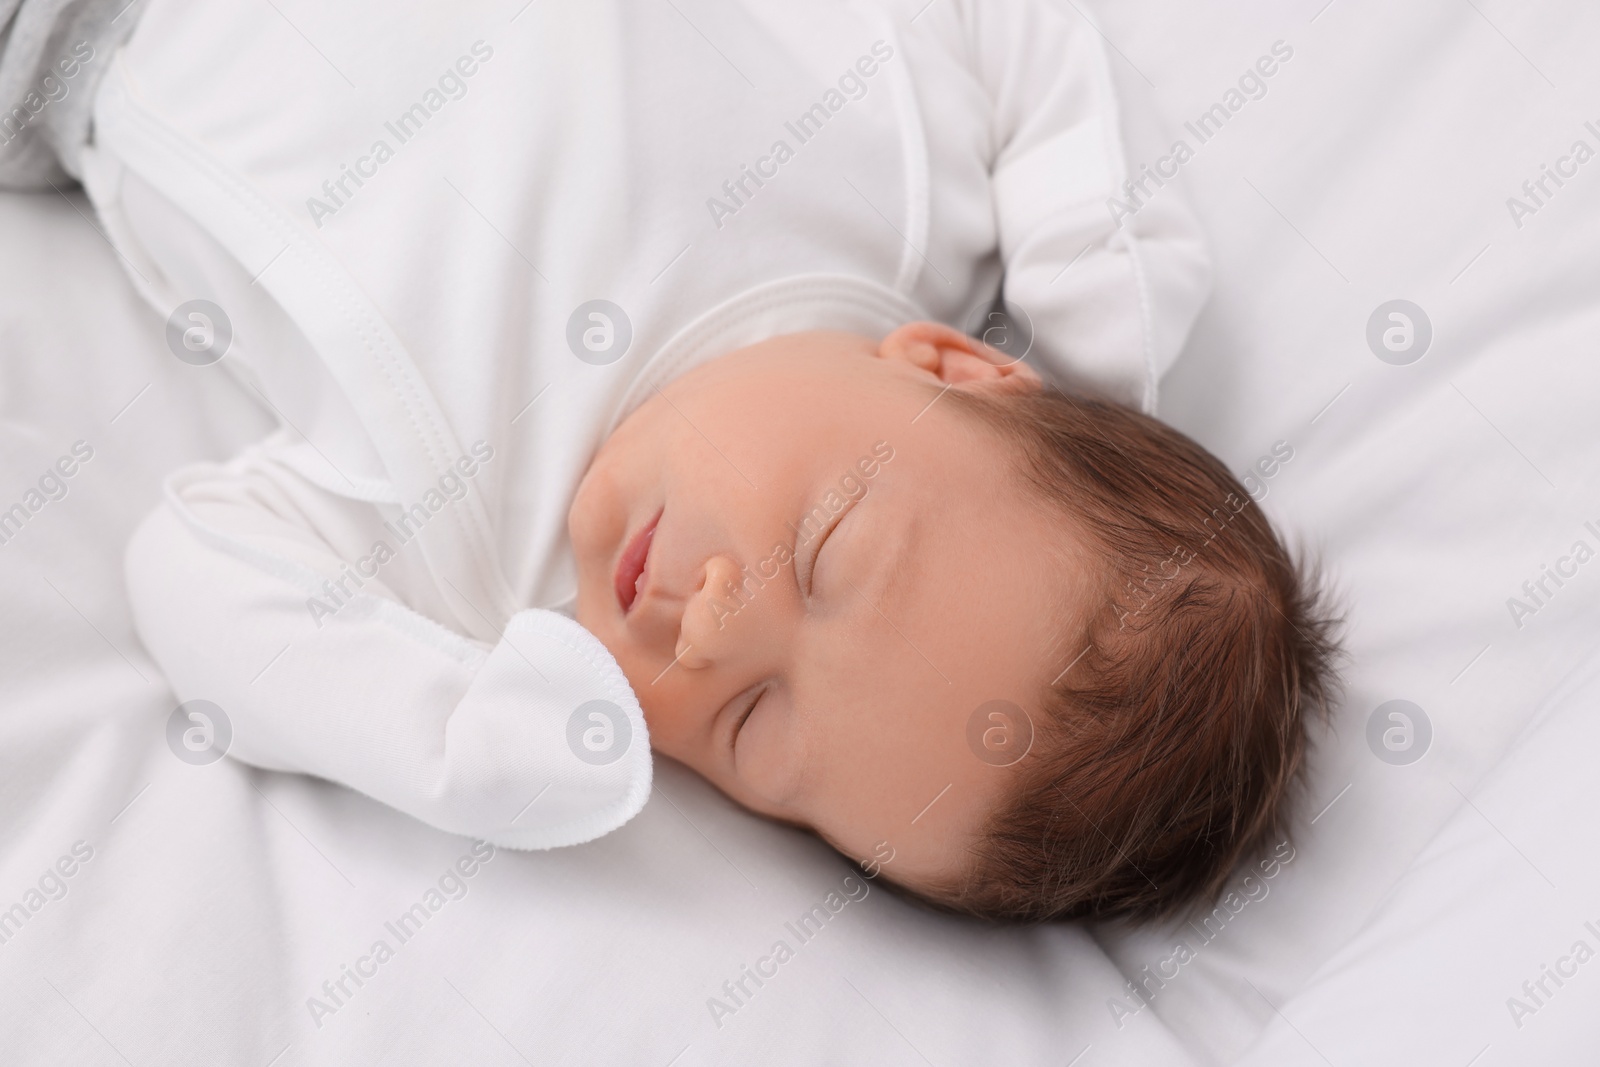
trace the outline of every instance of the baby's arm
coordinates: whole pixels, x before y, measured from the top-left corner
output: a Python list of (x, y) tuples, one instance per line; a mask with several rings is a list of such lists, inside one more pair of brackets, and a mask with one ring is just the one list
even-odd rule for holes
[[(593, 636), (566, 617), (536, 609), (517, 613), (493, 648), (462, 636), (401, 604), (384, 583), (385, 577), (421, 563), (410, 558), (378, 564), (371, 550), (379, 540), (396, 553), (420, 554), (378, 523), (369, 504), (346, 500), (314, 487), (256, 451), (226, 465), (187, 468), (168, 479), (166, 503), (144, 521), (128, 547), (127, 574), (137, 631), (181, 700), (205, 699), (221, 707), (232, 728), (230, 755), (261, 768), (307, 773), (342, 783), (439, 828), (514, 848), (545, 848), (588, 841), (622, 825), (642, 807), (650, 792), (651, 766), (647, 732), (635, 698), (616, 663)], [(323, 584), (357, 571), (362, 587), (346, 576), (342, 593)]]
[(1144, 171), (1171, 150), (1147, 101), (1117, 93), (1104, 41), (1080, 14), (1066, 14), (1043, 0), (998, 3), (970, 0), (961, 8), (972, 63), (992, 102), (996, 156), (991, 180), (1008, 303), (1033, 323), (1033, 357), (1069, 384), (1154, 411), (1158, 379), (1176, 357), (1209, 290), (1209, 268), (1199, 229), (1175, 183), (1160, 186)]

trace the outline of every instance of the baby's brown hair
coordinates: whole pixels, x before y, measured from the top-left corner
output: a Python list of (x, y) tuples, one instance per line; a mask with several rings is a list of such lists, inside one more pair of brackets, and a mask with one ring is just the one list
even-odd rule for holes
[(1060, 676), (1046, 686), (1030, 752), (1008, 771), (1016, 775), (1004, 802), (991, 818), (963, 881), (935, 895), (939, 906), (992, 919), (1031, 922), (1078, 917), (1152, 919), (1216, 896), (1235, 865), (1283, 832), (1303, 762), (1310, 721), (1324, 717), (1335, 688), (1336, 628), (1312, 569), (1295, 562), (1249, 494), (1217, 459), (1172, 427), (1120, 405), (1046, 389), (1021, 396), (985, 396), (953, 390), (949, 399), (1017, 445), (1018, 471), (1029, 492), (1095, 557), (1106, 577), (1087, 614), (1069, 626)]

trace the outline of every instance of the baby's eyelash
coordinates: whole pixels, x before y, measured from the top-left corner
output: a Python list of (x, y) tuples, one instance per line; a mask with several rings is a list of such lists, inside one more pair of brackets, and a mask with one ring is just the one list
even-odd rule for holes
[[(806, 566), (803, 578), (803, 587), (806, 595), (810, 596), (813, 590), (813, 578), (816, 565), (823, 547), (834, 531), (851, 511), (851, 507), (846, 507), (834, 516), (827, 527), (822, 530), (815, 540), (815, 546), (806, 558)], [(797, 564), (797, 578), (801, 578)]]
[(753, 713), (766, 691), (766, 687), (764, 686), (758, 690), (746, 709), (742, 712), (733, 732), (733, 736), (735, 743), (746, 722)]

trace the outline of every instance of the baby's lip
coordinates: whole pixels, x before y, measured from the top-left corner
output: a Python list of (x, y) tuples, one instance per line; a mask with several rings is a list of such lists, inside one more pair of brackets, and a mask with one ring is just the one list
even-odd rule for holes
[(663, 512), (659, 510), (655, 516), (629, 540), (618, 562), (614, 577), (614, 586), (619, 604), (624, 614), (628, 613), (638, 597), (646, 571), (649, 553), (655, 531)]

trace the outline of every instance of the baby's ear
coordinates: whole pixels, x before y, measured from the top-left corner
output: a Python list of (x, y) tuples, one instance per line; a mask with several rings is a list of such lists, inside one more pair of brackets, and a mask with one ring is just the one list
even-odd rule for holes
[(1031, 367), (949, 326), (927, 321), (915, 321), (897, 328), (882, 341), (877, 352), (879, 358), (908, 363), (932, 375), (944, 384), (976, 391), (1030, 392), (1043, 386), (1040, 377)]

